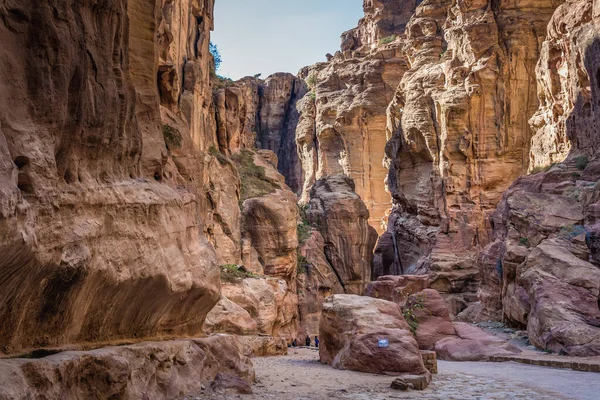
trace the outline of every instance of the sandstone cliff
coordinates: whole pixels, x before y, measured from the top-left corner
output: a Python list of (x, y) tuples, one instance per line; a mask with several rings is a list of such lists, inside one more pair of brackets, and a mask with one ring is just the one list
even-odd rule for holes
[(402, 38), (410, 69), (403, 76), (388, 112), (386, 163), (389, 167), (388, 185), (394, 204), (388, 223), (388, 230), (376, 251), (380, 256), (374, 270), (374, 276), (396, 273), (428, 273), (431, 278), (431, 286), (441, 292), (449, 303), (453, 313), (459, 312), (475, 299), (479, 278), (476, 262), (478, 249), (490, 242), (490, 227), (487, 221), (505, 189), (528, 168), (531, 130), (527, 121), (539, 106), (535, 93), (535, 69), (548, 22), (557, 3), (549, 0), (523, 4), (482, 1), (468, 3), (452, 1), (424, 1), (417, 8), (406, 28), (406, 35)]
[(396, 88), (408, 66), (396, 35), (401, 33), (415, 7), (415, 1), (400, 2), (394, 1), (365, 1), (364, 5), (365, 15), (357, 28), (342, 35), (342, 51), (338, 52), (326, 63), (320, 63), (302, 70), (299, 75), (305, 79), (311, 91), (298, 105), (301, 114), (296, 134), (296, 139), (304, 173), (301, 201), (305, 203), (309, 200), (311, 187), (316, 181), (329, 175), (342, 173), (354, 179), (357, 193), (365, 202), (370, 213), (370, 224), (382, 232), (382, 220), (390, 206), (390, 198), (383, 185), (388, 170), (382, 164), (385, 146), (386, 111)]
[[(220, 302), (208, 323), (208, 330), (295, 337), (297, 328), (297, 199), (277, 171), (277, 158), (270, 151), (252, 151), (255, 141), (223, 143), (217, 91), (213, 100), (213, 59), (208, 50), (213, 21), (213, 0), (161, 1), (118, 0), (99, 7), (86, 2), (75, 4), (63, 1), (53, 5), (33, 0), (1, 8), (0, 33), (5, 44), (0, 52), (3, 80), (0, 101), (0, 193), (0, 316), (4, 322), (0, 335), (0, 353), (10, 355), (43, 348), (96, 347), (106, 344), (178, 336), (201, 336), (206, 315)], [(302, 83), (291, 75), (277, 75), (260, 85), (259, 127), (256, 139), (289, 153), (294, 145), (293, 106), (290, 93), (302, 94)], [(238, 328), (232, 328), (227, 318), (253, 303), (243, 298), (236, 303), (233, 289), (221, 295), (222, 268), (245, 263), (264, 285), (247, 296), (272, 297), (273, 311), (261, 303)], [(294, 170), (293, 159), (284, 159), (285, 170)]]
[(227, 83), (225, 87), (218, 90), (215, 94), (215, 100), (217, 120), (217, 134), (220, 150), (227, 154), (240, 148), (255, 149), (265, 149), (273, 151), (279, 159), (278, 171), (285, 177), (286, 184), (291, 187), (294, 192), (299, 193), (302, 179), (302, 168), (296, 151), (295, 133), (299, 118), (297, 103), (306, 93), (306, 87), (302, 80), (289, 73), (277, 73), (264, 80), (258, 78), (246, 77), (234, 83)]
[[(600, 165), (597, 160), (598, 149), (597, 132), (600, 115), (597, 109), (600, 99), (600, 35), (600, 9), (591, 0), (567, 1), (557, 9), (548, 26), (548, 33), (537, 68), (540, 108), (531, 121), (536, 133), (532, 141), (531, 160), (536, 165), (547, 166), (547, 170), (520, 178), (504, 195), (492, 219), (495, 239), (481, 254), (480, 265), (484, 279), (480, 292), (484, 316), (504, 317), (512, 324), (527, 328), (531, 342), (541, 348), (570, 355), (585, 356), (600, 354), (600, 260), (598, 256), (598, 222), (597, 212), (600, 196), (597, 184), (600, 177)], [(549, 164), (564, 159), (560, 164)]]
[[(156, 77), (165, 57), (155, 35), (159, 26), (169, 25), (169, 7), (180, 7), (178, 28), (186, 32), (184, 43), (165, 46), (185, 50), (195, 66), (194, 85), (186, 86), (200, 105), (207, 96), (207, 66), (212, 59), (208, 51), (208, 34), (212, 26), (212, 1), (167, 3), (118, 0), (98, 6), (88, 3), (30, 1), (11, 3), (2, 8), (0, 70), (3, 75), (0, 114), (1, 203), (0, 222), (0, 317), (4, 323), (0, 335), (0, 351), (11, 355), (26, 349), (82, 343), (98, 343), (200, 333), (205, 316), (219, 299), (219, 274), (215, 250), (203, 233), (206, 200), (203, 192), (205, 159), (197, 147), (212, 140), (198, 109), (188, 119), (181, 117), (177, 126), (165, 127), (161, 118), (160, 105), (172, 105), (171, 100), (158, 95)], [(182, 156), (181, 161), (168, 151), (172, 145)]]

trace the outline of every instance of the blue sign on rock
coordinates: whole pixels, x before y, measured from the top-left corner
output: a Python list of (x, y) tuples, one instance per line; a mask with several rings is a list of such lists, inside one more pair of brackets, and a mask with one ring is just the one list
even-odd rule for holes
[(389, 346), (389, 342), (388, 339), (379, 339), (378, 342), (378, 347), (381, 348), (387, 348)]

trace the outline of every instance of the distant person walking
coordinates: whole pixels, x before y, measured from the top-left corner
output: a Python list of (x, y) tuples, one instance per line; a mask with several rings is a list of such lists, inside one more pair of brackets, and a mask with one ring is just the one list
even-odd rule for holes
[(318, 336), (315, 336), (315, 347), (317, 347), (318, 349), (319, 345), (319, 341)]
[(297, 347), (297, 342), (295, 338), (292, 343), (292, 347)]
[(307, 334), (305, 341), (307, 347), (310, 347), (311, 345), (311, 340), (309, 336)]

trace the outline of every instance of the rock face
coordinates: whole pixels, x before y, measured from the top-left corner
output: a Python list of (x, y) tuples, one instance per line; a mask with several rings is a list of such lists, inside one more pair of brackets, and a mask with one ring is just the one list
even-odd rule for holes
[(325, 242), (320, 232), (313, 230), (299, 251), (298, 280), (298, 296), (300, 325), (298, 335), (301, 339), (308, 335), (312, 338), (319, 335), (319, 319), (321, 314), (323, 301), (332, 294), (344, 294), (344, 289), (324, 252), (325, 246)]
[(299, 193), (302, 185), (302, 168), (296, 149), (295, 133), (299, 120), (299, 114), (297, 108), (297, 102), (306, 94), (306, 86), (303, 80), (288, 73), (276, 73), (263, 80), (256, 78), (247, 77), (216, 91), (215, 98), (217, 121), (217, 134), (220, 150), (227, 154), (240, 148), (255, 149), (265, 149), (273, 151), (278, 157), (280, 161), (278, 167), (286, 182), (294, 192)]
[(319, 231), (324, 240), (324, 254), (345, 292), (353, 294), (362, 294), (366, 285), (370, 279), (373, 249), (377, 238), (375, 230), (368, 224), (369, 212), (365, 204), (355, 192), (355, 187), (352, 179), (347, 176), (338, 174), (329, 176), (316, 182), (311, 191), (311, 198), (306, 212), (309, 223)]
[(297, 330), (298, 301), (295, 293), (289, 289), (288, 285), (284, 280), (269, 278), (248, 278), (239, 283), (224, 283), (222, 287), (223, 295), (243, 309), (246, 313), (236, 310), (235, 314), (244, 317), (247, 313), (256, 324), (256, 330), (259, 334), (277, 337), (282, 336), (290, 339), (294, 338)]
[(521, 178), (506, 192), (493, 217), (494, 241), (481, 253), (480, 266), (484, 279), (480, 291), (485, 314), (502, 315), (512, 324), (527, 328), (531, 342), (540, 348), (575, 356), (600, 355), (600, 275), (597, 240), (598, 236), (597, 212), (600, 196), (596, 185), (600, 177), (600, 167), (595, 158), (598, 151), (596, 128), (600, 122), (596, 104), (600, 98), (598, 69), (600, 65), (598, 27), (600, 15), (594, 8), (591, 1), (570, 1), (557, 8), (548, 27), (548, 36), (542, 47), (542, 54), (536, 71), (539, 85), (540, 109), (531, 121), (536, 133), (532, 141), (531, 158), (532, 166), (541, 166), (568, 158), (546, 171)]
[(385, 255), (386, 264), (379, 268), (383, 274), (398, 270), (402, 273), (429, 273), (431, 285), (443, 294), (454, 315), (475, 300), (479, 278), (476, 260), (479, 249), (490, 242), (490, 227), (485, 223), (506, 188), (526, 170), (529, 160), (529, 142), (532, 135), (527, 119), (539, 108), (535, 92), (535, 65), (542, 50), (540, 44), (546, 33), (546, 26), (557, 4), (549, 0), (532, 3), (520, 3), (480, 1), (467, 4), (453, 1), (421, 2), (406, 28), (405, 48), (410, 68), (403, 76), (388, 112), (386, 163), (389, 167), (388, 188), (393, 197), (394, 207), (388, 223), (388, 231), (396, 241), (387, 239), (376, 252)]
[[(296, 335), (298, 310), (296, 289), (297, 257), (297, 199), (277, 171), (277, 157), (267, 151), (250, 151), (249, 162), (238, 164), (234, 156), (257, 141), (267, 143), (282, 154), (293, 153), (296, 109), (292, 97), (302, 95), (303, 82), (289, 75), (278, 75), (260, 84), (260, 122), (256, 140), (223, 139), (222, 122), (213, 101), (212, 71), (213, 59), (208, 50), (213, 22), (213, 0), (156, 1), (118, 0), (102, 4), (56, 2), (51, 5), (31, 0), (2, 8), (0, 30), (4, 44), (0, 54), (3, 78), (0, 111), (0, 314), (4, 325), (0, 333), (0, 355), (12, 355), (45, 348), (99, 347), (110, 344), (176, 336), (193, 337), (223, 331), (243, 335), (267, 334), (291, 338)], [(220, 267), (245, 263), (259, 275), (267, 275), (237, 297), (235, 289), (221, 296)], [(282, 171), (298, 170), (291, 157), (282, 161)], [(173, 381), (173, 387), (189, 388), (185, 382)], [(48, 384), (57, 391), (61, 383), (53, 380)]]
[[(335, 368), (382, 374), (404, 374), (423, 375), (428, 373), (423, 365), (418, 346), (407, 325), (397, 304), (383, 300), (352, 295), (333, 295), (326, 299), (320, 323), (320, 340), (319, 353), (321, 362), (330, 364)], [(389, 347), (378, 347), (378, 340), (385, 338), (389, 343)]]
[(348, 51), (373, 48), (378, 47), (382, 40), (385, 41), (404, 31), (407, 23), (414, 13), (417, 2), (409, 0), (409, 1), (398, 2), (393, 0), (368, 0), (363, 2), (364, 18), (359, 21), (359, 26), (342, 34), (342, 40), (341, 51)]
[(296, 134), (296, 139), (304, 173), (302, 201), (308, 202), (311, 189), (315, 182), (329, 175), (342, 173), (353, 178), (356, 184), (356, 191), (365, 202), (370, 214), (370, 224), (382, 232), (382, 219), (390, 206), (390, 198), (383, 185), (388, 170), (382, 165), (385, 146), (386, 109), (393, 97), (394, 91), (408, 67), (399, 42), (392, 35), (401, 33), (415, 6), (415, 1), (400, 2), (394, 1), (365, 1), (364, 5), (365, 15), (357, 28), (342, 35), (342, 50), (326, 63), (320, 63), (302, 70), (299, 75), (306, 80), (311, 92), (297, 104), (301, 114)]
[(434, 350), (438, 342), (447, 337), (456, 335), (456, 331), (453, 325), (448, 309), (444, 300), (436, 290), (430, 289), (426, 289), (409, 297), (403, 309), (405, 310), (405, 317), (412, 319), (415, 323), (414, 334), (421, 350)]
[(19, 399), (42, 398), (51, 400), (104, 398), (135, 399), (149, 398), (154, 399), (172, 399), (201, 389), (203, 385), (207, 385), (219, 374), (227, 374), (235, 377), (248, 385), (254, 381), (254, 372), (250, 360), (242, 354), (242, 345), (232, 336), (214, 336), (209, 338), (172, 341), (168, 342), (150, 342), (127, 346), (106, 348), (85, 352), (66, 352), (39, 359), (20, 359), (0, 360), (0, 399)]
[[(132, 38), (132, 43), (145, 42), (148, 52), (155, 41), (155, 53), (135, 52), (132, 58), (132, 75), (139, 83), (144, 82), (145, 88), (140, 97), (144, 106), (155, 102), (156, 82), (159, 92), (161, 106), (185, 122), (188, 127), (192, 140), (200, 150), (205, 151), (216, 144), (214, 108), (212, 100), (212, 91), (211, 76), (214, 66), (214, 59), (209, 51), (210, 33), (214, 27), (213, 11), (214, 7), (214, 0), (184, 0), (175, 2), (170, 0), (156, 0), (154, 8), (147, 1), (137, 0), (129, 0), (128, 6), (132, 32), (140, 34)], [(158, 68), (153, 62), (151, 55), (158, 56)], [(140, 16), (147, 18), (136, 23)]]
[(209, 313), (206, 318), (204, 327), (207, 334), (218, 333), (224, 333), (240, 335), (254, 335), (258, 334), (258, 328), (257, 323), (246, 309), (237, 304), (223, 295), (221, 299), (217, 304)]
[(552, 163), (561, 162), (567, 157), (572, 149), (587, 152), (590, 156), (598, 151), (598, 142), (596, 131), (598, 116), (591, 104), (596, 91), (592, 84), (594, 77), (593, 69), (597, 59), (595, 42), (597, 33), (596, 19), (598, 11), (592, 10), (597, 7), (592, 0), (582, 1), (570, 0), (556, 10), (548, 26), (546, 39), (543, 43), (539, 61), (536, 68), (540, 107), (530, 120), (534, 133), (530, 154), (530, 169), (547, 166)]
[[(156, 75), (166, 54), (160, 50), (157, 28), (168, 23), (169, 7), (180, 7), (183, 20), (176, 25), (186, 33), (184, 44), (168, 44), (167, 53), (178, 47), (192, 53), (183, 69), (201, 72), (181, 97), (192, 94), (200, 105), (205, 98), (209, 63), (208, 34), (212, 26), (212, 1), (165, 3), (164, 7), (136, 0), (117, 0), (98, 6), (85, 2), (59, 2), (52, 4), (34, 1), (18, 2), (0, 11), (5, 22), (0, 28), (3, 44), (0, 56), (2, 79), (0, 101), (0, 233), (0, 317), (4, 324), (0, 336), (0, 352), (11, 355), (28, 349), (82, 343), (100, 343), (175, 335), (199, 335), (205, 316), (219, 299), (219, 278), (216, 253), (202, 229), (207, 210), (203, 185), (205, 164), (198, 146), (211, 139), (202, 122), (203, 109), (192, 112), (193, 120), (177, 119), (182, 129), (163, 123), (159, 105), (172, 104), (156, 93)], [(183, 155), (180, 161), (172, 158), (168, 146)]]

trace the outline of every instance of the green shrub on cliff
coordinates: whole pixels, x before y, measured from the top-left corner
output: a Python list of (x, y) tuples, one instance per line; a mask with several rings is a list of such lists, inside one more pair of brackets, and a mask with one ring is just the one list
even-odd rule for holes
[(379, 45), (384, 45), (389, 44), (393, 42), (397, 39), (397, 37), (396, 35), (392, 35), (380, 39), (379, 41)]
[(164, 124), (162, 130), (164, 141), (167, 148), (172, 150), (176, 148), (180, 148), (182, 144), (183, 140), (181, 133), (175, 128), (167, 124)]
[(220, 265), (221, 275), (221, 280), (225, 282), (236, 282), (248, 278), (259, 278), (259, 276), (251, 272), (246, 270), (244, 267), (232, 264)]
[(244, 149), (240, 153), (232, 155), (231, 158), (239, 173), (241, 182), (241, 189), (240, 200), (242, 203), (246, 200), (251, 198), (260, 197), (269, 194), (274, 193), (276, 189), (279, 189), (279, 185), (275, 182), (266, 176), (265, 168), (254, 163), (254, 153)]
[(408, 324), (410, 329), (413, 334), (415, 334), (419, 326), (419, 321), (416, 315), (417, 310), (421, 310), (424, 309), (424, 300), (423, 295), (415, 295), (409, 297), (406, 302), (402, 310), (404, 318)]

